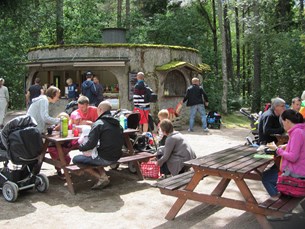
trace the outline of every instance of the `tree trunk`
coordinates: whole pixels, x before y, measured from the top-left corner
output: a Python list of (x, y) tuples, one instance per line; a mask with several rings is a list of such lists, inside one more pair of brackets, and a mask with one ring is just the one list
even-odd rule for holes
[(117, 3), (117, 28), (121, 28), (122, 26), (122, 0), (118, 0)]
[(237, 93), (239, 96), (240, 92), (240, 79), (241, 75), (240, 70), (240, 37), (239, 20), (239, 12), (238, 7), (235, 7), (235, 18), (236, 36), (236, 67), (237, 85)]
[(213, 37), (213, 44), (214, 56), (214, 60), (215, 72), (216, 76), (219, 76), (218, 58), (218, 40), (217, 35), (216, 18), (216, 13), (215, 0), (212, 0), (212, 5), (213, 21), (212, 23), (213, 27), (213, 31), (212, 29)]
[(226, 114), (227, 114), (228, 111), (227, 106), (228, 86), (227, 68), (226, 53), (226, 38), (224, 30), (223, 14), (222, 1), (223, 0), (218, 0), (218, 8), (219, 26), (221, 35), (222, 39), (221, 38), (222, 48), (222, 71), (223, 87), (222, 104), (222, 112)]
[[(254, 72), (253, 91), (253, 93), (252, 112), (257, 112), (260, 110), (261, 100), (261, 75), (260, 77), (261, 69), (261, 49), (259, 39), (255, 39), (257, 40), (253, 43), (253, 52)], [(259, 37), (259, 17), (260, 17), (259, 12), (259, 8), (258, 4), (255, 0), (254, 3), (254, 15), (255, 17), (257, 22), (254, 31), (254, 36)]]
[[(244, 101), (246, 97), (246, 47), (244, 42), (242, 44), (242, 94)], [(242, 35), (244, 41), (245, 25), (245, 22), (243, 19), (242, 24)], [(242, 13), (242, 17), (244, 20), (246, 13), (245, 15), (245, 10), (243, 7)]]
[(56, 0), (56, 44), (63, 44), (64, 42), (64, 31), (63, 24), (64, 26), (63, 15), (63, 1), (65, 0)]
[(235, 92), (235, 79), (233, 73), (233, 66), (232, 47), (231, 38), (230, 23), (228, 15), (228, 6), (227, 2), (224, 2), (224, 14), (223, 12), (224, 20), (224, 28), (226, 47), (226, 52), (227, 70), (227, 77), (230, 81), (232, 86), (232, 91)]
[(300, 0), (300, 7), (299, 12), (300, 16), (299, 14), (300, 20), (300, 25), (301, 31), (305, 31), (305, 27), (304, 12), (304, 0)]
[(130, 29), (130, 0), (126, 0), (126, 29)]
[(205, 18), (212, 32), (213, 36), (213, 45), (214, 57), (214, 61), (215, 73), (217, 77), (219, 74), (218, 59), (218, 55), (217, 36), (216, 17), (215, 0), (212, 0), (212, 8), (213, 20), (211, 21), (210, 17), (203, 4), (205, 4), (199, 0), (197, 0), (198, 6), (198, 10), (201, 15)]

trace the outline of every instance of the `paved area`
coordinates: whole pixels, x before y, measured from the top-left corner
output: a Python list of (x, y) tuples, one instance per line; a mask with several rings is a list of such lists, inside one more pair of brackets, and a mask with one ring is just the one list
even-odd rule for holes
[[(161, 195), (158, 189), (151, 187), (155, 180), (138, 181), (136, 175), (130, 173), (126, 166), (120, 166), (117, 171), (111, 170), (107, 171), (111, 181), (111, 185), (103, 190), (95, 191), (89, 189), (94, 182), (88, 177), (73, 177), (77, 191), (77, 195), (72, 195), (68, 192), (65, 182), (57, 178), (54, 174), (55, 170), (52, 166), (44, 164), (41, 172), (47, 175), (50, 181), (50, 187), (48, 193), (39, 193), (32, 191), (21, 193), (15, 203), (8, 203), (0, 196), (0, 228), (91, 228), (155, 228), (159, 229), (172, 228), (196, 228), (218, 229), (222, 228), (235, 229), (252, 229), (261, 228), (252, 214), (237, 210), (202, 204), (192, 201), (188, 201), (174, 221), (166, 221), (164, 217), (176, 199), (172, 197)], [(229, 147), (245, 143), (245, 138), (250, 131), (246, 129), (231, 129), (223, 128), (219, 130), (211, 130), (212, 135), (204, 135), (198, 125), (193, 133), (186, 132), (186, 127), (181, 131), (192, 145), (198, 157)], [(305, 222), (305, 215), (300, 206), (294, 212), (293, 216), (289, 221), (272, 223), (273, 228), (279, 229), (290, 228), (298, 229), (304, 228)], [(249, 182), (251, 189), (255, 189), (255, 196), (261, 202), (268, 197), (260, 182)], [(223, 194), (227, 196), (234, 196), (241, 198), (234, 185), (230, 184), (228, 190)], [(205, 186), (204, 190), (212, 190), (214, 179), (208, 177), (208, 182)], [(7, 120), (25, 112), (14, 113), (8, 115)]]

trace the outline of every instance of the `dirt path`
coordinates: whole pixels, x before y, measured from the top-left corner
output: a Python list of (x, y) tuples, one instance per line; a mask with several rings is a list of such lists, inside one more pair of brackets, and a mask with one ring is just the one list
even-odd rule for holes
[[(137, 181), (137, 176), (129, 172), (127, 167), (121, 166), (117, 171), (109, 170), (108, 174), (111, 178), (111, 186), (99, 191), (94, 191), (90, 189), (93, 182), (89, 177), (72, 177), (76, 184), (77, 195), (71, 195), (63, 181), (54, 176), (54, 167), (44, 164), (41, 172), (49, 176), (50, 188), (47, 193), (38, 193), (34, 191), (28, 191), (20, 195), (15, 203), (8, 203), (0, 196), (0, 228), (42, 228), (47, 229), (52, 228), (123, 228), (193, 228), (245, 228), (249, 229), (260, 228), (252, 214), (232, 209), (200, 204), (189, 200), (177, 218), (173, 221), (168, 221), (163, 218), (176, 198), (161, 195), (158, 189), (151, 187), (155, 180)], [(225, 148), (244, 143), (249, 130), (243, 129), (230, 129), (212, 130), (212, 135), (203, 135), (198, 128), (192, 133), (181, 131), (192, 145), (198, 156), (208, 154)], [(294, 216), (293, 221), (273, 224), (275, 228), (300, 228), (299, 225), (305, 225), (305, 213), (299, 210)], [(257, 198), (261, 200), (266, 199), (267, 195), (260, 183), (254, 181), (250, 186), (258, 192)], [(234, 187), (229, 186), (228, 192), (224, 194), (229, 196), (233, 195), (240, 196)], [(211, 181), (205, 188), (209, 190), (213, 188)], [(190, 209), (194, 209), (186, 213)]]

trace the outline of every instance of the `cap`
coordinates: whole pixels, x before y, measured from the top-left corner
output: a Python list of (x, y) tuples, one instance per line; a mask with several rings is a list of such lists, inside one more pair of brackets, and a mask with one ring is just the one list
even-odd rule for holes
[(93, 75), (91, 71), (89, 71), (85, 74), (88, 75)]

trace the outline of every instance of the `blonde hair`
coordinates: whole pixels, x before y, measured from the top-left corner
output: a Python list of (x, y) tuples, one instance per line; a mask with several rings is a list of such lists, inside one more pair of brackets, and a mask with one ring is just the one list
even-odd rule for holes
[(196, 84), (200, 82), (201, 81), (197, 78), (192, 78), (192, 84)]
[(73, 80), (70, 78), (69, 77), (66, 81), (67, 84), (69, 85), (73, 83)]
[(169, 117), (169, 113), (167, 109), (163, 109), (159, 111), (158, 114), (159, 119), (162, 119), (160, 118), (164, 119), (168, 119)]

